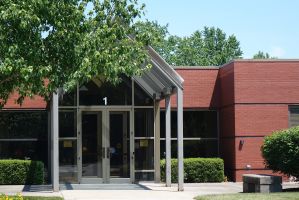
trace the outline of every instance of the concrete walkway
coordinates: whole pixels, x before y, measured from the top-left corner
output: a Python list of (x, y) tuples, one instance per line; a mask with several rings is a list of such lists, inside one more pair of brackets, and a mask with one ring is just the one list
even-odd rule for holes
[[(163, 184), (147, 183), (143, 183), (136, 185), (129, 185), (124, 184), (123, 187), (127, 189), (122, 189), (121, 184), (115, 185), (111, 185), (101, 186), (99, 185), (90, 187), (83, 185), (80, 189), (80, 185), (74, 186), (72, 187), (77, 190), (61, 190), (60, 192), (54, 193), (51, 190), (51, 186), (0, 186), (0, 193), (11, 194), (21, 193), (25, 196), (57, 196), (64, 197), (65, 200), (137, 200), (169, 200), (167, 199), (176, 200), (192, 200), (196, 196), (201, 195), (216, 194), (237, 193), (242, 192), (242, 183), (235, 183), (228, 182), (224, 183), (206, 183), (186, 184), (184, 185), (185, 191), (183, 192), (177, 192), (177, 185), (173, 184), (171, 188), (166, 188)], [(288, 184), (283, 184), (283, 188), (299, 188), (299, 183), (286, 183)]]

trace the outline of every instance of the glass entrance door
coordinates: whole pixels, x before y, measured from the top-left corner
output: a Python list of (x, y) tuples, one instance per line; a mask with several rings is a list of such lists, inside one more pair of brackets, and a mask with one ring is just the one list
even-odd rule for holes
[(109, 168), (108, 170), (109, 174), (110, 182), (114, 182), (118, 183), (123, 182), (129, 182), (130, 174), (130, 116), (130, 111), (109, 111), (109, 142), (108, 146), (109, 152)]
[(82, 150), (82, 177), (84, 183), (84, 179), (89, 179), (88, 182), (95, 182), (100, 183), (104, 182), (104, 172), (105, 152), (103, 136), (102, 116), (102, 112), (82, 112), (82, 142), (81, 140), (82, 147), (81, 152)]
[[(80, 183), (130, 183), (130, 111), (117, 111), (105, 109), (99, 111), (81, 111), (81, 128), (82, 132), (81, 141), (82, 146), (81, 151), (82, 158), (81, 165), (81, 179)], [(80, 163), (80, 155), (78, 159)]]

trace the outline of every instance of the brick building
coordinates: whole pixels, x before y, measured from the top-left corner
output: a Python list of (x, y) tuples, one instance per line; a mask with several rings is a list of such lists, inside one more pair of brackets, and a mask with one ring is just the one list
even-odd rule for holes
[[(234, 60), (220, 67), (174, 67), (175, 71), (161, 69), (161, 65), (168, 65), (154, 52), (151, 56), (156, 68), (142, 78), (125, 78), (121, 85), (115, 87), (110, 85), (102, 80), (95, 80), (77, 88), (74, 92), (60, 94), (58, 107), (59, 113), (59, 142), (58, 149), (59, 155), (58, 170), (59, 182), (81, 183), (106, 182), (121, 182), (125, 180), (132, 182), (139, 180), (153, 180), (159, 178), (159, 160), (167, 155), (166, 146), (165, 104), (163, 99), (169, 97), (171, 101), (171, 156), (176, 157), (180, 138), (182, 135), (184, 157), (223, 157), (225, 164), (225, 174), (233, 181), (240, 181), (243, 173), (273, 173), (265, 168), (260, 150), (264, 136), (271, 134), (275, 130), (283, 129), (299, 124), (299, 60)], [(39, 97), (32, 99), (26, 99), (22, 106), (16, 105), (15, 100), (17, 94), (12, 94), (5, 107), (0, 111), (0, 158), (25, 158), (42, 160), (49, 171), (53, 170), (53, 160), (51, 160), (51, 125), (50, 104)], [(177, 102), (178, 98), (170, 97), (176, 90), (183, 81), (183, 135), (180, 131)], [(107, 149), (107, 144), (103, 142), (104, 136), (110, 138)], [(119, 132), (123, 137), (111, 137)], [(101, 154), (103, 148), (105, 156)]]

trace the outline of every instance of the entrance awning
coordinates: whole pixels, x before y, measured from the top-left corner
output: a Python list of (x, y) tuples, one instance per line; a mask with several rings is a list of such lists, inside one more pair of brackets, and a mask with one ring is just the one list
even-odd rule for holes
[(152, 48), (148, 46), (148, 51), (151, 58), (151, 62), (152, 66), (150, 70), (146, 71), (140, 76), (135, 76), (133, 77), (136, 83), (146, 91), (152, 98), (156, 100), (160, 100), (176, 92), (176, 88), (183, 90), (183, 85), (184, 79), (162, 58), (161, 58), (159, 54)]
[(183, 155), (183, 83), (184, 81), (182, 77), (163, 59), (160, 56), (152, 47), (148, 47), (148, 51), (151, 59), (152, 66), (150, 70), (146, 71), (140, 76), (135, 76), (133, 77), (136, 83), (141, 87), (157, 102), (159, 102), (155, 104), (155, 113), (155, 127), (158, 127), (155, 132), (155, 174), (155, 178), (156, 182), (160, 181), (160, 135), (160, 128), (159, 105), (160, 100), (165, 99), (165, 121), (166, 127), (165, 131), (166, 155), (166, 186), (171, 187), (171, 118), (171, 101), (170, 96), (175, 93), (177, 93), (176, 98), (177, 96), (177, 148), (178, 156), (177, 154), (178, 162), (178, 191), (183, 191), (184, 176)]

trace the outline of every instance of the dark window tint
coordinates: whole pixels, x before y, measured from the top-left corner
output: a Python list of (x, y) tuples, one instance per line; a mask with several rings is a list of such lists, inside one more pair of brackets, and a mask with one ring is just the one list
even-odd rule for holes
[(299, 106), (293, 106), (289, 108), (290, 114), (289, 125), (290, 127), (299, 126)]
[(145, 170), (154, 169), (154, 140), (152, 139), (136, 139), (135, 142), (135, 169), (138, 170)]
[(32, 160), (38, 160), (43, 162), (45, 166), (46, 167), (47, 167), (48, 157), (48, 142), (44, 140), (42, 141), (0, 141), (0, 159), (11, 159)]
[(76, 111), (75, 109), (73, 110), (60, 110), (59, 113), (59, 137), (76, 137), (76, 127), (77, 123), (76, 118)]
[(105, 105), (105, 102), (107, 102), (107, 105), (131, 105), (132, 103), (131, 80), (128, 78), (123, 78), (121, 82), (115, 85), (100, 79), (94, 79), (88, 83), (84, 85), (82, 85), (79, 89), (79, 99), (80, 105)]
[[(209, 157), (217, 157), (218, 155), (218, 140), (184, 140), (184, 158)], [(171, 154), (172, 158), (177, 158), (177, 140), (172, 140), (171, 143)], [(162, 140), (160, 144), (161, 144), (161, 155), (161, 159), (165, 158), (165, 140)]]
[[(217, 138), (217, 112), (215, 111), (184, 111), (183, 114), (183, 125), (184, 137), (187, 138)], [(172, 110), (171, 115), (171, 137), (173, 138), (177, 137), (177, 112)], [(165, 111), (162, 111), (160, 120), (161, 124), (161, 138), (165, 138)]]
[(134, 101), (136, 102), (134, 102), (136, 106), (153, 106), (153, 99), (146, 93), (144, 89), (139, 86), (138, 83), (135, 82), (134, 87), (134, 96), (135, 94)]
[(135, 109), (135, 137), (153, 137), (154, 135), (154, 110), (150, 108), (148, 109)]
[(77, 165), (77, 143), (76, 141), (68, 140), (60, 140), (59, 143), (59, 177), (60, 182), (67, 182), (72, 183), (77, 182), (77, 174), (78, 170)]
[(65, 93), (60, 95), (59, 98), (59, 106), (75, 106), (77, 105), (76, 101), (77, 103), (77, 93), (75, 88), (74, 91), (69, 92), (65, 92)]
[(38, 111), (18, 112), (14, 112), (2, 111), (4, 112), (0, 112), (0, 138), (5, 139), (15, 139), (34, 138), (45, 139), (47, 138), (48, 126), (48, 113), (45, 111)]

